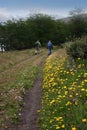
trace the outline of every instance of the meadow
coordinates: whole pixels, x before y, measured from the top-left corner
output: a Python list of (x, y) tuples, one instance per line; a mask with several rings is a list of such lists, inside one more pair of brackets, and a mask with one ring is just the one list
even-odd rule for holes
[(60, 51), (54, 53), (54, 54), (47, 58), (45, 66), (43, 72), (43, 96), (41, 104), (42, 104), (42, 108), (39, 110), (38, 111), (40, 117), (39, 120), (41, 130), (87, 130), (87, 61), (82, 59), (78, 58), (76, 62), (75, 62), (67, 57), (63, 50), (62, 54)]
[(8, 52), (0, 53), (0, 129), (7, 128), (8, 128), (9, 124), (14, 124), (16, 125), (19, 121), (21, 113), (20, 113), (22, 105), (24, 104), (23, 99), (26, 93), (29, 88), (33, 87), (34, 80), (38, 74), (39, 72), (40, 67), (42, 63), (46, 58), (47, 55), (44, 54), (45, 49), (42, 49), (40, 55), (35, 55), (34, 52), (36, 50), (32, 49), (27, 49), (29, 50), (17, 51), (12, 51)]
[(34, 55), (34, 51), (35, 50), (31, 49), (30, 50), (18, 51), (14, 51), (10, 52), (0, 53), (0, 98), (0, 128), (8, 128), (9, 123), (12, 123), (16, 125), (19, 121), (21, 108), (24, 102), (23, 103), (23, 98), (29, 88), (33, 87), (34, 78), (35, 79), (39, 72), (39, 68), (44, 61), (46, 60), (43, 70), (43, 77), (42, 94), (41, 109), (36, 111), (39, 113), (39, 120), (38, 120), (40, 127), (41, 130), (86, 130), (87, 128), (87, 61), (80, 58), (79, 57), (75, 63), (66, 53), (66, 49), (57, 49), (57, 50), (53, 52), (53, 54), (48, 57), (45, 49), (42, 49), (40, 55)]

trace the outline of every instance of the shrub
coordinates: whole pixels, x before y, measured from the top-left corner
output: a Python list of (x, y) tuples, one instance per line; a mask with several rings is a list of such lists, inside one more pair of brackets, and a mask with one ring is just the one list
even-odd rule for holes
[(75, 59), (79, 58), (86, 59), (87, 59), (87, 38), (83, 38), (85, 39), (78, 39), (73, 42), (69, 43), (66, 47), (67, 53), (69, 55)]

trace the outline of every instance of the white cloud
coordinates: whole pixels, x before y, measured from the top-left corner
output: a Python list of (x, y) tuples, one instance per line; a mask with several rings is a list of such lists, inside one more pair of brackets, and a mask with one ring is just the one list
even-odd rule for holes
[(26, 17), (29, 13), (29, 11), (27, 10), (15, 10), (17, 11), (13, 10), (9, 10), (5, 8), (0, 8), (0, 21), (3, 21), (1, 22), (14, 18), (16, 19)]
[(7, 9), (5, 8), (0, 8), (0, 21), (2, 21), (2, 22), (8, 19), (9, 15), (9, 13)]
[(47, 14), (55, 17), (56, 18), (60, 18), (67, 17), (69, 13), (69, 10), (63, 9), (41, 9), (41, 11), (43, 14)]
[(36, 8), (22, 9), (17, 10), (19, 9), (15, 10), (9, 10), (6, 8), (0, 8), (0, 21), (2, 21), (2, 22), (7, 20), (10, 19), (14, 18), (17, 19), (21, 18), (25, 18), (33, 14), (39, 14), (37, 13), (47, 14), (54, 17), (59, 18), (67, 17), (68, 15), (69, 10), (68, 10), (64, 9), (66, 10), (58, 9), (44, 9), (46, 8), (42, 9), (43, 8), (39, 9), (41, 8), (34, 9)]

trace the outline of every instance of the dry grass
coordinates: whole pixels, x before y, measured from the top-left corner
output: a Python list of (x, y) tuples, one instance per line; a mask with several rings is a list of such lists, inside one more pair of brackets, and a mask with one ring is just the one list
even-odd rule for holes
[[(41, 51), (39, 55), (34, 55), (34, 49), (29, 49), (31, 50), (18, 51), (14, 51), (10, 52), (0, 53), (0, 98), (0, 127), (5, 128), (7, 125), (8, 119), (10, 123), (11, 122), (15, 122), (16, 123), (18, 121), (20, 106), (23, 101), (23, 96), (25, 93), (26, 89), (29, 89), (33, 84), (34, 79), (37, 75), (39, 70), (39, 67), (44, 60), (46, 59), (47, 55), (48, 54), (44, 52), (48, 51), (44, 49), (41, 49)], [(1, 130), (1, 128), (0, 129)]]

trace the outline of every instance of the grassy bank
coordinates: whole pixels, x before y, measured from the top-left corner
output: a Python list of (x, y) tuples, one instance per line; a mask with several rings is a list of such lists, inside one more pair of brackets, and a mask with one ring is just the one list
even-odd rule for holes
[(70, 63), (63, 52), (64, 51), (60, 52), (61, 56), (57, 53), (55, 53), (47, 59), (44, 70), (43, 90), (42, 109), (40, 110), (38, 110), (40, 117), (39, 121), (41, 129), (42, 130), (65, 130), (86, 130), (87, 128), (87, 61), (83, 60), (82, 61), (79, 57), (78, 59), (76, 63), (77, 64), (71, 63)]

